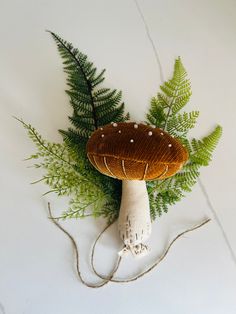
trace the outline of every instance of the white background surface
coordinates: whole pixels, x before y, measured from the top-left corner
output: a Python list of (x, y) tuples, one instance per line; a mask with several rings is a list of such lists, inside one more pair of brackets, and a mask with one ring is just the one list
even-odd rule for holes
[[(98, 68), (106, 68), (106, 86), (122, 89), (127, 108), (135, 120), (143, 120), (151, 97), (157, 92), (160, 81), (159, 70), (141, 18), (133, 1), (102, 0), (98, 1), (29, 1), (1, 1), (0, 20), (0, 109), (0, 168), (1, 199), (0, 204), (0, 313), (13, 314), (45, 314), (106, 313), (219, 314), (236, 314), (236, 269), (217, 224), (213, 221), (201, 229), (185, 236), (175, 244), (165, 261), (155, 271), (136, 282), (125, 285), (111, 284), (101, 289), (95, 290), (84, 287), (77, 279), (73, 266), (73, 256), (70, 241), (47, 219), (46, 202), (51, 201), (54, 211), (58, 212), (66, 206), (66, 201), (50, 196), (40, 197), (48, 188), (42, 185), (29, 186), (29, 183), (39, 178), (42, 173), (33, 169), (27, 169), (23, 159), (35, 151), (23, 128), (11, 117), (17, 116), (34, 125), (43, 136), (52, 141), (62, 141), (56, 129), (69, 127), (67, 116), (71, 111), (65, 92), (65, 76), (62, 71), (62, 64), (54, 43), (45, 29), (54, 31), (86, 53)], [(236, 100), (235, 91), (236, 55), (236, 2), (232, 0), (216, 1), (170, 0), (140, 1), (140, 5), (159, 53), (165, 77), (170, 78), (175, 57), (180, 54), (192, 81), (193, 95), (188, 109), (199, 109), (201, 113), (197, 130), (192, 134), (203, 136), (219, 123), (224, 127), (224, 134), (210, 166), (202, 170), (202, 179), (233, 248), (236, 252), (235, 209), (235, 128)], [(119, 276), (132, 274), (148, 265), (159, 256), (166, 245), (177, 233), (197, 222), (210, 213), (200, 189), (196, 186), (191, 195), (156, 222), (150, 244), (153, 252), (141, 261), (127, 259), (121, 266)], [(105, 222), (90, 220), (64, 222), (64, 226), (76, 236), (81, 247), (83, 273), (88, 280), (95, 281), (88, 267), (89, 246)], [(112, 266), (120, 244), (115, 227), (101, 241), (96, 258), (98, 269), (106, 274)]]

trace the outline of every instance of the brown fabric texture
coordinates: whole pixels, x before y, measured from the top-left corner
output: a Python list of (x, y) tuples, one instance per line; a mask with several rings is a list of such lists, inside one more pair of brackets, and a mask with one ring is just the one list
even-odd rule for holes
[(180, 142), (161, 129), (142, 124), (137, 124), (132, 121), (127, 123), (113, 123), (100, 128), (93, 133), (87, 144), (87, 154), (90, 161), (97, 169), (104, 174), (123, 180), (144, 180), (163, 179), (173, 175), (177, 172), (188, 159), (188, 155), (187, 151)]

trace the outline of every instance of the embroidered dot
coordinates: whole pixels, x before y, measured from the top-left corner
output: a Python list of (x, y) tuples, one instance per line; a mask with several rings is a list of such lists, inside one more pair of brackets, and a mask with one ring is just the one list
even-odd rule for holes
[(105, 135), (103, 134), (101, 135), (102, 139)]
[(149, 131), (148, 134), (150, 136), (152, 136), (153, 132), (151, 131)]
[(137, 129), (138, 128), (138, 124), (134, 124), (134, 128)]
[(118, 133), (121, 133), (121, 130), (119, 130)]
[(168, 147), (172, 147), (172, 144), (168, 144)]
[(135, 141), (132, 139), (129, 141), (132, 143)]
[(164, 135), (164, 133), (162, 132), (159, 134)]
[(113, 123), (113, 127), (117, 127), (117, 123)]

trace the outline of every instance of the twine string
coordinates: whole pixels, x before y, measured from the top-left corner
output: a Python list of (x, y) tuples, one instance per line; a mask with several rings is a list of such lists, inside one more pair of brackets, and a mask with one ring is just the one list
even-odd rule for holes
[(92, 267), (93, 273), (102, 280), (100, 283), (93, 284), (86, 281), (83, 277), (81, 273), (80, 266), (80, 260), (79, 249), (77, 244), (73, 236), (58, 223), (57, 219), (53, 217), (51, 210), (50, 202), (48, 206), (49, 217), (54, 224), (69, 238), (71, 242), (75, 252), (76, 268), (77, 274), (81, 282), (86, 286), (90, 288), (100, 288), (104, 286), (110, 282), (119, 283), (127, 283), (135, 281), (142, 277), (150, 272), (164, 260), (173, 244), (181, 237), (185, 234), (195, 230), (201, 227), (210, 221), (209, 217), (203, 220), (203, 221), (184, 231), (180, 233), (171, 241), (162, 254), (154, 263), (145, 270), (138, 274), (132, 277), (126, 279), (114, 278), (115, 275), (119, 268), (123, 256), (118, 256), (115, 267), (114, 267), (109, 276), (104, 276), (98, 272), (95, 266), (95, 250), (98, 243), (103, 234), (104, 234), (113, 223), (107, 224), (105, 228), (99, 233), (92, 247), (90, 262)]
[(95, 267), (94, 260), (95, 251), (97, 243), (99, 239), (100, 238), (97, 238), (92, 247), (91, 261), (91, 265), (94, 272), (98, 277), (104, 280), (108, 280), (112, 282), (119, 283), (126, 283), (135, 281), (140, 278), (152, 271), (162, 260), (166, 257), (172, 246), (178, 239), (187, 233), (191, 232), (201, 227), (207, 223), (212, 219), (208, 218), (207, 218), (202, 221), (196, 225), (180, 233), (176, 236), (174, 238), (165, 249), (161, 256), (150, 266), (147, 269), (140, 273), (134, 276), (127, 279), (118, 279), (113, 277), (111, 278), (106, 277), (98, 272)]
[[(48, 201), (48, 207), (49, 217), (56, 227), (60, 229), (63, 233), (67, 235), (67, 236), (70, 240), (75, 252), (76, 267), (76, 271), (81, 283), (90, 288), (100, 288), (104, 286), (109, 283), (109, 282), (112, 278), (116, 272), (118, 270), (121, 259), (121, 257), (119, 257), (114, 268), (110, 274), (110, 275), (105, 278), (102, 282), (94, 284), (90, 283), (87, 282), (83, 277), (81, 273), (80, 266), (80, 260), (79, 249), (77, 244), (73, 236), (63, 227), (61, 225), (57, 220), (57, 219), (53, 217), (50, 204)], [(105, 228), (101, 231), (97, 238), (97, 239), (101, 239), (100, 238), (105, 231), (113, 224), (111, 223), (107, 224)]]

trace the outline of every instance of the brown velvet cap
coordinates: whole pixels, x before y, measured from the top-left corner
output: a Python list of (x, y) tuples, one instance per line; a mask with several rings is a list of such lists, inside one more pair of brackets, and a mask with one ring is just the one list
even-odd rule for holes
[(100, 128), (93, 133), (87, 144), (87, 155), (90, 161), (97, 170), (106, 175), (122, 180), (146, 180), (163, 179), (172, 176), (181, 168), (188, 158), (188, 152), (179, 141), (161, 129), (142, 124), (137, 124), (132, 121), (127, 123), (113, 123)]

